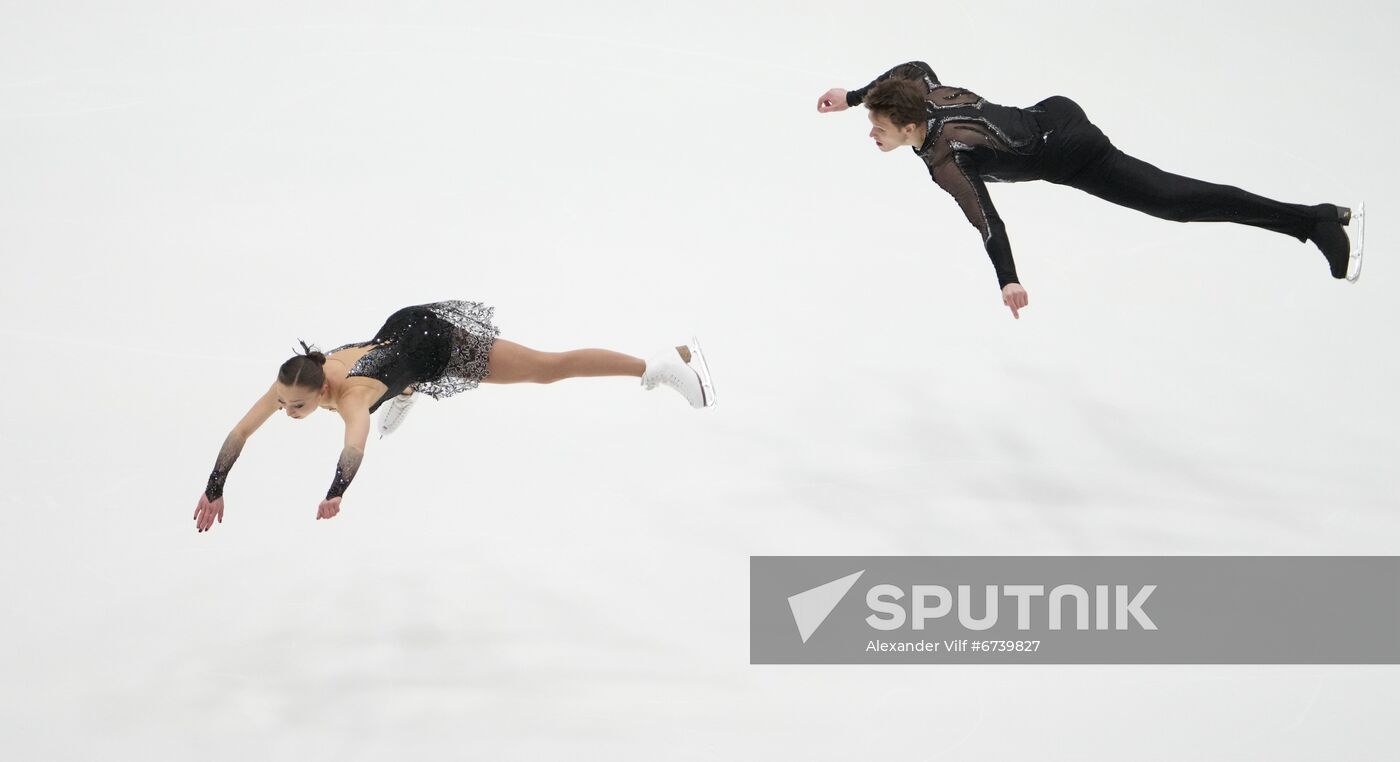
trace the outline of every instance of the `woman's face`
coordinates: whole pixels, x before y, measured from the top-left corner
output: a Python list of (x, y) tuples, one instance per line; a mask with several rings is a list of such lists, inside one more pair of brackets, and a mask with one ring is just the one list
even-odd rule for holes
[(311, 389), (304, 387), (292, 387), (278, 383), (276, 386), (277, 402), (289, 417), (296, 419), (304, 418), (316, 410), (325, 391), (324, 385), (321, 389)]

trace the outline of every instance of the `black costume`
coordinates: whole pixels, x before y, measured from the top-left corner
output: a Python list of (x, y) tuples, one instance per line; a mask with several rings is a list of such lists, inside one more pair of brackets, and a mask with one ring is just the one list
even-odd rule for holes
[(487, 376), (489, 354), (499, 331), (492, 323), (493, 308), (484, 304), (457, 300), (407, 307), (391, 315), (372, 340), (344, 345), (332, 350), (329, 355), (348, 348), (372, 346), (348, 371), (347, 377), (369, 377), (384, 383), (389, 389), (369, 408), (372, 414), (386, 401), (398, 395), (411, 385), (417, 392), (441, 399), (475, 387)]
[[(477, 302), (454, 300), (402, 308), (390, 316), (371, 341), (339, 346), (329, 354), (353, 347), (371, 347), (347, 372), (347, 378), (360, 376), (376, 379), (387, 386), (386, 392), (368, 409), (372, 414), (385, 402), (399, 395), (407, 388), (440, 399), (474, 388), (488, 375), (490, 351), (499, 332), (492, 322), (493, 308)], [(356, 473), (363, 453), (348, 447), (342, 451), (327, 499), (343, 495)]]
[(985, 183), (1042, 180), (1075, 187), (1116, 204), (1174, 221), (1223, 221), (1251, 225), (1292, 236), (1302, 241), (1315, 240), (1327, 255), (1334, 277), (1346, 277), (1347, 238), (1339, 226), (1346, 223), (1348, 212), (1330, 204), (1308, 206), (1278, 202), (1229, 186), (1209, 183), (1168, 173), (1123, 153), (1088, 118), (1074, 101), (1057, 95), (1025, 109), (996, 105), (965, 89), (943, 85), (927, 64), (915, 61), (895, 67), (866, 86), (846, 93), (847, 106), (859, 106), (871, 88), (892, 77), (917, 82), (927, 94), (927, 136), (915, 152), (927, 165), (933, 180), (955, 198), (970, 222), (980, 230), (1002, 287), (1018, 281), (1004, 225), (988, 195)]
[[(440, 399), (474, 388), (488, 375), (490, 351), (500, 331), (492, 322), (493, 308), (477, 302), (454, 300), (408, 307), (393, 313), (370, 341), (348, 344), (334, 349), (328, 355), (352, 347), (372, 347), (347, 371), (347, 378), (356, 376), (372, 378), (386, 384), (387, 390), (368, 410), (373, 413), (386, 401), (398, 396), (407, 388)], [(234, 433), (222, 447), (204, 493), (211, 502), (221, 497), (228, 473), (245, 442)], [(354, 477), (363, 455), (356, 448), (346, 447), (340, 457), (333, 482), (327, 494), (328, 499), (342, 495)]]

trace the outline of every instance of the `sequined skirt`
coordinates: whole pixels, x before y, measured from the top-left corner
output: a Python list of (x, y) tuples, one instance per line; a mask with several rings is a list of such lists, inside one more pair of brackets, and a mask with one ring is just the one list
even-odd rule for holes
[(440, 399), (474, 388), (489, 374), (489, 355), (500, 330), (493, 323), (494, 308), (479, 302), (452, 300), (422, 305), (416, 308), (428, 311), (443, 322), (445, 331), (449, 337), (445, 350), (447, 355), (440, 371), (433, 378), (421, 379), (414, 385), (418, 392)]

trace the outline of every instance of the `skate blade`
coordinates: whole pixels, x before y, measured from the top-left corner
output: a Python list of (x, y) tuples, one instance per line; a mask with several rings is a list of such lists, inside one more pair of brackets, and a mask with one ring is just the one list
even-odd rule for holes
[(692, 336), (687, 346), (691, 354), (691, 367), (697, 374), (701, 382), (704, 407), (709, 407), (716, 404), (715, 392), (710, 371), (702, 349), (696, 337)]
[(1348, 273), (1346, 280), (1353, 283), (1357, 282), (1361, 274), (1364, 251), (1365, 217), (1365, 205), (1362, 201), (1352, 212), (1349, 226), (1355, 233), (1355, 238), (1348, 265)]

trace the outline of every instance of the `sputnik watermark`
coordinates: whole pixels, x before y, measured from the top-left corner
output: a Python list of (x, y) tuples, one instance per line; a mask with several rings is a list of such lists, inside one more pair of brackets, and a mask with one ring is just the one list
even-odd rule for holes
[(1400, 559), (1389, 557), (752, 557), (751, 562), (751, 662), (762, 663), (1400, 663)]
[[(991, 629), (998, 623), (1001, 597), (1015, 597), (1017, 630), (1032, 630), (1033, 601), (1044, 597), (1045, 605), (1033, 609), (1043, 618), (1049, 630), (1062, 630), (1066, 600), (1073, 602), (1074, 628), (1081, 630), (1090, 630), (1090, 593), (1077, 584), (1056, 585), (1046, 597), (1045, 585), (1028, 585), (984, 586), (983, 615), (974, 614), (973, 586), (957, 585), (957, 618), (960, 625), (968, 630), (979, 631)], [(942, 585), (911, 585), (910, 608), (908, 616), (900, 601), (906, 596), (902, 587), (882, 583), (869, 589), (866, 603), (873, 613), (866, 618), (868, 625), (879, 630), (899, 630), (908, 622), (913, 630), (924, 630), (929, 620), (946, 617), (953, 608), (954, 594)], [(1129, 598), (1130, 585), (1096, 585), (1093, 598), (1094, 630), (1128, 630), (1130, 620), (1144, 630), (1156, 630), (1156, 626), (1143, 610), (1143, 604), (1157, 586), (1143, 585)], [(1113, 615), (1110, 623), (1110, 606)]]

